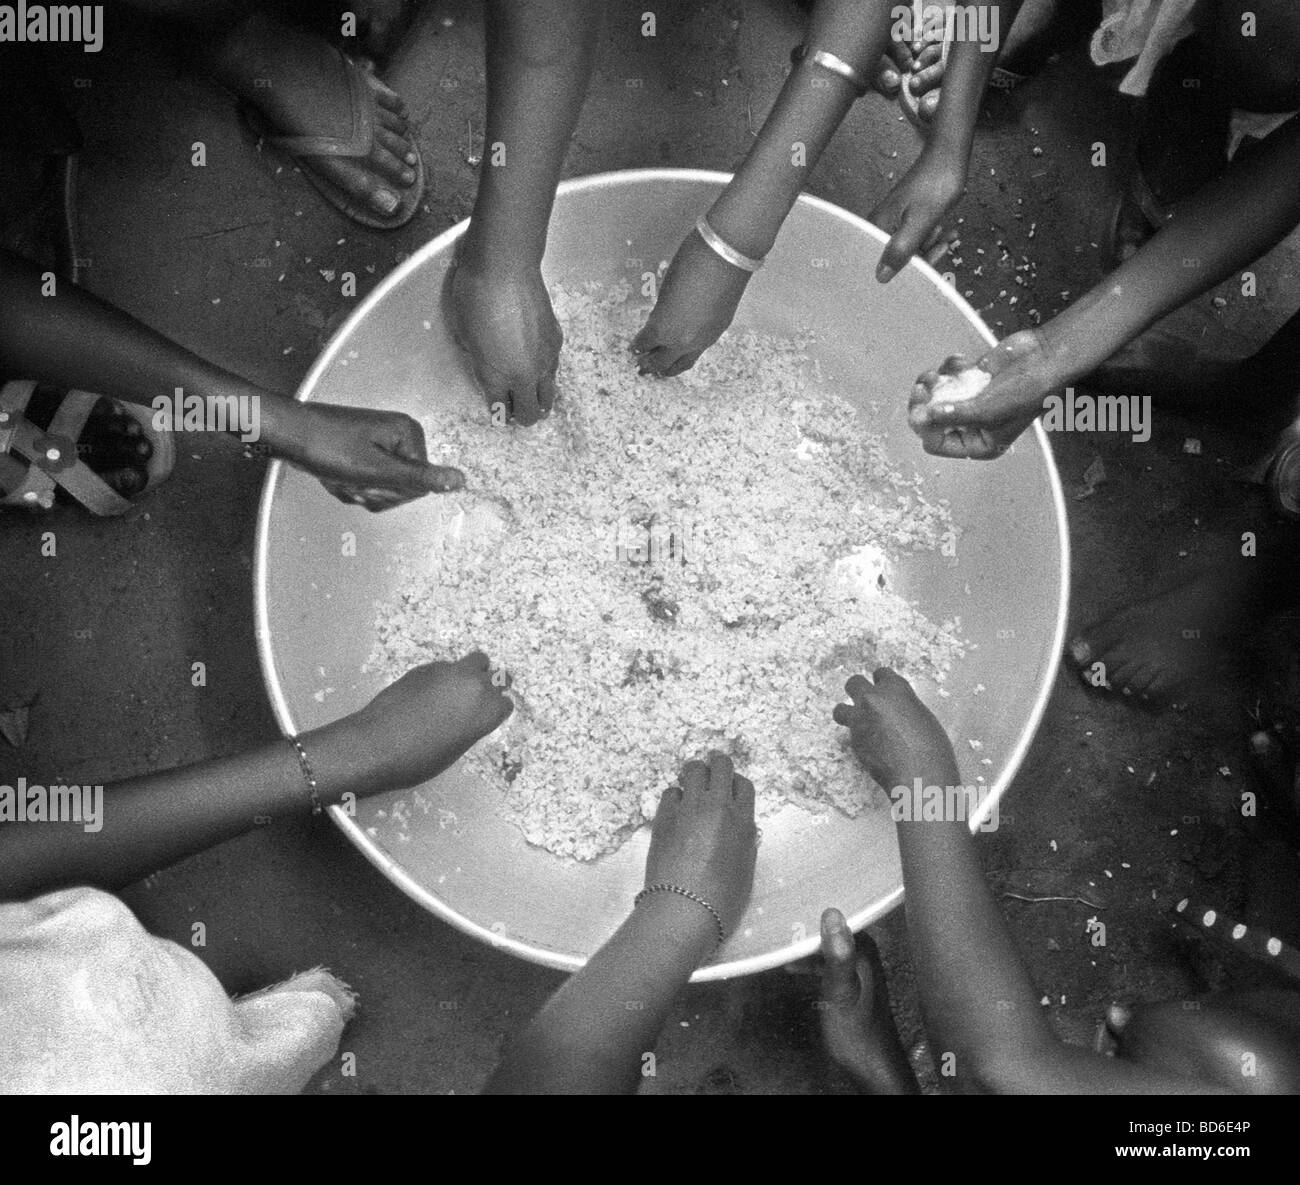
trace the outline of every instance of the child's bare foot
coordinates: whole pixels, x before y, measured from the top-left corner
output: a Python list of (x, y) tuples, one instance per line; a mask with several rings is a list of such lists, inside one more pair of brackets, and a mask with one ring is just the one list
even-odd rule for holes
[[(0, 383), (0, 434), (7, 437), (0, 441), (0, 498), (9, 504), (48, 509), (54, 504), (82, 502), (96, 514), (120, 514), (130, 503), (124, 502), (164, 479), (170, 469), (170, 444), (155, 457), (155, 440), (161, 445), (166, 437), (145, 431), (149, 412), (135, 407), (132, 413), (120, 402), (44, 384)], [(82, 481), (72, 481), (80, 465), (102, 480), (106, 502)], [(54, 482), (33, 484), (29, 480), (32, 469), (40, 467)], [(5, 433), (6, 428), (21, 434), (23, 424), (35, 433), (23, 444), (23, 436)], [(19, 397), (30, 387), (25, 403)], [(37, 467), (33, 459), (38, 453), (42, 459)]]
[(918, 1087), (892, 1019), (885, 976), (874, 941), (863, 932), (855, 938), (838, 909), (826, 909), (821, 920), (823, 967), (819, 1016), (823, 1037), (830, 1057), (872, 1094), (899, 1094), (918, 1093)]
[(1225, 660), (1224, 644), (1240, 636), (1254, 619), (1249, 576), (1237, 571), (1208, 570), (1153, 597), (1135, 602), (1081, 631), (1070, 643), (1070, 656), (1086, 684), (1147, 700), (1163, 700), (1197, 680), (1217, 677)]
[[(95, 404), (76, 444), (76, 454), (116, 492), (129, 498), (142, 491), (148, 480), (148, 465), (153, 449), (139, 422), (113, 400), (102, 398)], [(48, 429), (63, 399), (64, 391), (38, 384), (27, 406), (25, 414), (39, 428)], [(61, 491), (57, 496), (60, 501), (69, 500)]]
[[(358, 156), (303, 151), (296, 154), (303, 167), (375, 218), (392, 220), (403, 206), (410, 206), (421, 175), (420, 157), (408, 127), (403, 100), (372, 74), (348, 63), (332, 45), (311, 33), (260, 13), (234, 28), (212, 55), (209, 63), (218, 80), (258, 113), (277, 134), (292, 137), (326, 137), (347, 140), (358, 134), (359, 107), (373, 108), (372, 139), (368, 153)], [(353, 93), (361, 85), (370, 93)]]

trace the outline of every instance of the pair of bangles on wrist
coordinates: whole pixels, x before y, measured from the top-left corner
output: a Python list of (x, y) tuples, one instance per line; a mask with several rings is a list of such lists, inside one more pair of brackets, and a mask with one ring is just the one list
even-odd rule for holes
[[(860, 71), (839, 57), (825, 50), (810, 50), (805, 46), (799, 46), (791, 53), (792, 61), (796, 64), (806, 60), (835, 74), (851, 84), (860, 98), (869, 88), (869, 83)], [(730, 265), (750, 273), (755, 273), (763, 266), (764, 258), (752, 257), (740, 252), (719, 235), (708, 222), (706, 216), (701, 216), (696, 223), (696, 230), (705, 243), (721, 258)]]

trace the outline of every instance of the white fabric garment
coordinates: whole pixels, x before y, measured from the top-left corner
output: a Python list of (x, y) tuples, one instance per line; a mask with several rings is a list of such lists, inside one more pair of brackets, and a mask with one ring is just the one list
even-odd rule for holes
[(1091, 52), (1093, 62), (1100, 66), (1137, 59), (1119, 85), (1121, 93), (1137, 96), (1145, 94), (1156, 66), (1181, 41), (1196, 30), (1191, 16), (1200, 0), (1103, 0), (1103, 18), (1092, 39)]
[(322, 969), (304, 973), (282, 984), (232, 1002), (208, 968), (189, 949), (149, 935), (131, 911), (113, 896), (91, 889), (74, 889), (46, 895), (27, 903), (0, 906), (0, 1093), (295, 1093), (334, 1055), (356, 1002), (347, 987)]
[[(1091, 60), (1100, 66), (1137, 59), (1119, 84), (1121, 93), (1136, 96), (1145, 95), (1157, 65), (1180, 42), (1195, 31), (1194, 12), (1200, 0), (1103, 0), (1103, 18), (1091, 41)], [(1263, 139), (1297, 113), (1261, 113), (1237, 109), (1232, 112), (1227, 156), (1230, 160), (1247, 138)]]

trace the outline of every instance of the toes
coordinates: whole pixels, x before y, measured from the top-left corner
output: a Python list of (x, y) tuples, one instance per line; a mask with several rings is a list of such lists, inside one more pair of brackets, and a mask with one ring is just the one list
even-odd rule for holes
[(404, 115), (381, 109), (377, 117), (378, 130), (404, 137), (409, 133), (409, 119)]
[[(413, 170), (419, 162), (419, 153), (409, 139), (395, 132), (384, 129), (379, 129), (376, 134), (376, 139), (392, 156), (396, 160)], [(410, 179), (414, 182), (414, 171)]]
[(393, 215), (400, 205), (400, 194), (394, 189), (384, 184), (370, 170), (350, 161), (331, 158), (313, 158), (310, 165), (318, 174), (332, 183), (360, 204), (366, 205), (381, 215)]
[(367, 82), (374, 93), (378, 103), (383, 110), (400, 115), (406, 113), (406, 104), (402, 98), (373, 73), (367, 72)]
[(414, 168), (404, 162), (401, 155), (405, 150), (400, 139), (393, 145), (384, 143), (382, 135), (378, 133), (366, 161), (371, 171), (376, 174), (384, 181), (404, 189), (409, 187), (415, 181), (416, 173)]
[(147, 480), (146, 474), (137, 468), (123, 468), (108, 470), (100, 474), (101, 479), (112, 489), (121, 496), (129, 498), (143, 491)]

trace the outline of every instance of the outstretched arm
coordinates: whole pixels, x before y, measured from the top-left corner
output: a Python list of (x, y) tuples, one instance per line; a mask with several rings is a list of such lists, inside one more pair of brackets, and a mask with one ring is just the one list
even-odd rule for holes
[(913, 395), (912, 423), (928, 453), (983, 459), (999, 456), (1043, 409), (1044, 400), (1055, 391), (1084, 377), (1157, 320), (1231, 276), (1281, 241), (1300, 221), (1300, 115), (1271, 134), (1255, 152), (1233, 162), (1225, 172), (1180, 205), (1174, 217), (1124, 263), (1062, 313), (1035, 330), (1013, 334), (978, 361), (994, 378), (981, 396), (957, 404), (928, 401), (939, 372), (928, 372)]
[[(812, 60), (814, 51), (829, 51), (866, 80), (874, 69), (889, 38), (891, 4), (886, 0), (819, 0), (804, 44), (807, 52), (788, 77), (775, 104), (739, 169), (706, 215), (710, 227), (727, 245), (751, 259), (762, 259), (772, 247), (784, 221), (830, 139), (859, 94), (852, 82)], [(692, 230), (675, 255), (653, 312), (633, 345), (641, 368), (666, 377), (687, 370), (730, 324), (751, 273), (723, 260)]]
[(590, 78), (604, 6), (599, 0), (489, 0), (487, 7), (487, 117), (478, 192), (467, 232), (460, 245), (450, 287), (452, 314), (459, 342), (468, 350), (479, 382), (490, 404), (502, 403), (518, 423), (531, 424), (552, 407), (561, 336), (540, 271), (555, 192)]
[(754, 787), (735, 773), (729, 759), (715, 752), (707, 764), (692, 762), (683, 769), (679, 785), (665, 791), (656, 814), (646, 869), (646, 887), (673, 884), (708, 902), (713, 910), (680, 893), (661, 889), (645, 894), (613, 937), (560, 989), (509, 1048), (486, 1088), (489, 1093), (633, 1093), (674, 1001), (694, 971), (719, 944), (719, 923), (728, 934), (738, 921), (750, 896), (755, 858)]
[[(932, 1050), (941, 1063), (950, 1054), (951, 1079), (965, 1092), (1024, 1093), (1084, 1093), (1126, 1091), (1136, 1093), (1215, 1093), (1193, 1080), (1168, 1078), (1061, 1043), (1050, 1029), (1022, 960), (980, 868), (965, 813), (959, 818), (898, 821), (898, 835), (903, 866), (907, 923), (923, 1013)], [(917, 777), (923, 787), (960, 787), (961, 780), (948, 737), (905, 680), (889, 669), (880, 669), (871, 682), (858, 675), (845, 688), (855, 703), (836, 706), (835, 721), (850, 727), (855, 750), (882, 787), (911, 789)]]
[(988, 50), (976, 39), (953, 40), (946, 57), (914, 75), (909, 84), (919, 91), (928, 91), (941, 82), (938, 108), (921, 152), (906, 173), (870, 215), (870, 220), (892, 236), (877, 267), (877, 279), (886, 283), (917, 253), (929, 251), (942, 238), (944, 218), (960, 198), (965, 187), (978, 117), (988, 81), (1023, 0), (993, 0), (985, 6), (997, 12), (998, 44)]
[[(272, 454), (310, 470), (335, 494), (380, 510), (422, 494), (459, 487), (464, 479), (458, 470), (428, 464), (423, 434), (414, 419), (398, 413), (297, 402), (287, 396), (261, 388), (201, 358), (110, 303), (61, 278), (52, 279), (53, 291), (47, 288), (41, 269), (19, 256), (0, 249), (0, 366), (10, 375), (89, 391), (128, 403), (150, 406), (160, 396), (172, 401), (178, 388), (209, 403), (256, 408), (259, 441)], [(223, 417), (221, 422), (232, 423), (240, 417)], [(229, 434), (241, 433), (236, 422)]]
[[(0, 901), (18, 899), (77, 884), (117, 890), (179, 860), (279, 818), (310, 813), (314, 808), (310, 787), (296, 751), (285, 738), (240, 754), (104, 786), (101, 814), (90, 831), (82, 822), (12, 822), (0, 826)], [(474, 653), (456, 663), (433, 663), (410, 671), (359, 712), (300, 737), (323, 807), (384, 791), (411, 787), (437, 775), (508, 716), (512, 705), (492, 679), (485, 655)]]

